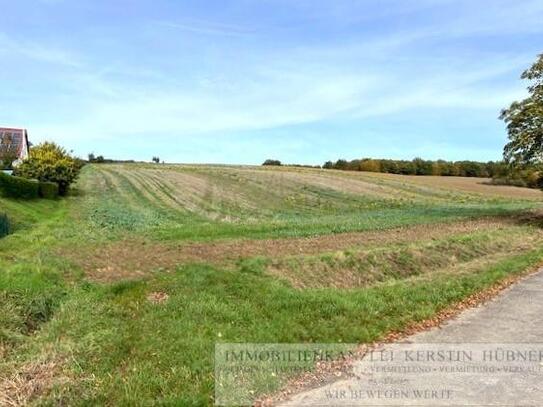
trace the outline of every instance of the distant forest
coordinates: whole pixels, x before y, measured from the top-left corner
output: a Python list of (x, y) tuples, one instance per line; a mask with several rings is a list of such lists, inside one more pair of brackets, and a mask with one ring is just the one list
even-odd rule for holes
[[(487, 162), (465, 161), (426, 160), (419, 158), (407, 160), (377, 159), (365, 158), (348, 161), (341, 158), (335, 162), (327, 161), (322, 167), (291, 164), (286, 164), (289, 166), (318, 168), (351, 171), (361, 171), (408, 175), (426, 175), (492, 178), (494, 184), (512, 185), (535, 188), (543, 188), (543, 181), (541, 167), (534, 165), (512, 166), (504, 161), (491, 161)], [(265, 160), (263, 165), (270, 166), (279, 166), (284, 165), (278, 160)]]
[(324, 164), (322, 168), (352, 171), (362, 171), (409, 175), (459, 176), (464, 177), (473, 177), (492, 178), (494, 184), (512, 185), (525, 187), (538, 188), (543, 188), (543, 181), (541, 169), (535, 165), (513, 166), (504, 161), (491, 161), (487, 162), (465, 161), (425, 160), (417, 157), (411, 161), (405, 160), (375, 159), (366, 158), (349, 161), (341, 159), (335, 162), (329, 161)]
[(366, 158), (349, 161), (341, 159), (335, 162), (329, 161), (324, 164), (322, 168), (329, 169), (334, 169), (352, 171), (358, 171), (377, 172), (408, 175), (427, 175), (450, 176), (475, 177), (493, 177), (507, 174), (508, 170), (507, 164), (502, 161), (493, 162), (459, 161), (454, 162), (450, 161), (440, 160), (435, 161), (416, 158), (410, 161), (405, 160), (377, 159)]

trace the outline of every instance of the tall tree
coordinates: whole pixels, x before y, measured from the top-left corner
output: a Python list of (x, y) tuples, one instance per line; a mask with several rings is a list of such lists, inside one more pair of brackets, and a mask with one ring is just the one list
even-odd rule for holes
[(503, 110), (500, 117), (506, 123), (509, 140), (504, 149), (504, 158), (509, 162), (513, 164), (526, 164), (539, 163), (543, 162), (543, 53), (532, 66), (522, 74), (521, 78), (530, 81), (530, 85), (528, 87), (529, 97), (521, 101), (513, 102), (509, 108)]

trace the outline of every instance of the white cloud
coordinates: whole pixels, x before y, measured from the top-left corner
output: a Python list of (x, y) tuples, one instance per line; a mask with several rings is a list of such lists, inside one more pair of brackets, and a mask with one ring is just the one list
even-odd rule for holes
[(192, 33), (207, 35), (230, 36), (244, 36), (255, 32), (255, 29), (240, 25), (228, 24), (197, 19), (179, 19), (181, 20), (165, 21), (155, 21), (154, 23), (159, 26)]
[(419, 108), (492, 109), (498, 110), (510, 101), (522, 96), (521, 88), (486, 86), (479, 83), (493, 78), (510, 69), (495, 62), (485, 69), (471, 67), (462, 71), (451, 72), (447, 64), (431, 67), (435, 72), (432, 78), (413, 78), (400, 73), (395, 77), (390, 71), (381, 75), (345, 71), (329, 66), (311, 69), (311, 64), (293, 60), (288, 71), (282, 62), (276, 70), (266, 63), (266, 70), (248, 66), (247, 71), (259, 72), (258, 80), (247, 78), (230, 82), (225, 86), (220, 82), (168, 91), (151, 92), (119, 87), (111, 94), (104, 93), (100, 97), (100, 89), (111, 89), (106, 80), (84, 81), (87, 93), (96, 95), (86, 107), (85, 114), (70, 120), (43, 126), (36, 133), (53, 134), (57, 137), (74, 137), (97, 140), (115, 138), (130, 139), (132, 135), (146, 134), (150, 137), (169, 134), (181, 137), (236, 131), (258, 130), (319, 121), (341, 116), (364, 118), (387, 115)]

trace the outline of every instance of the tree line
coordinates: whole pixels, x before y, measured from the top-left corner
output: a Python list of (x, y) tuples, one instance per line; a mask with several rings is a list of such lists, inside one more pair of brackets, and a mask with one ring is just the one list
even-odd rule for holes
[[(363, 159), (346, 160), (340, 159), (334, 162), (329, 160), (322, 166), (315, 166), (291, 164), (285, 165), (292, 167), (304, 167), (330, 169), (349, 171), (356, 171), (375, 172), (408, 175), (462, 176), (463, 177), (504, 178), (511, 175), (511, 167), (504, 161), (492, 161), (486, 162), (466, 161), (425, 160), (421, 158), (416, 158), (412, 160), (404, 160), (382, 159), (363, 158)], [(268, 159), (261, 165), (266, 166), (283, 166), (280, 160)]]
[(341, 159), (334, 162), (328, 161), (322, 166), (315, 166), (291, 164), (284, 165), (278, 160), (267, 159), (262, 165), (267, 166), (278, 166), (301, 167), (331, 169), (349, 171), (361, 171), (408, 175), (458, 176), (465, 177), (471, 177), (492, 178), (492, 183), (499, 185), (511, 185), (534, 188), (543, 188), (543, 172), (540, 166), (535, 164), (513, 165), (504, 161), (491, 161), (487, 162), (465, 161), (426, 160), (419, 158), (408, 160), (376, 159), (366, 158), (348, 161)]
[(341, 159), (335, 162), (329, 161), (323, 165), (323, 169), (333, 169), (351, 171), (361, 171), (387, 173), (409, 175), (426, 175), (449, 176), (476, 177), (493, 177), (506, 175), (508, 171), (508, 167), (506, 163), (502, 161), (491, 161), (487, 162), (465, 161), (425, 160), (421, 158), (416, 158), (412, 160), (403, 160), (381, 159), (364, 158), (349, 161)]

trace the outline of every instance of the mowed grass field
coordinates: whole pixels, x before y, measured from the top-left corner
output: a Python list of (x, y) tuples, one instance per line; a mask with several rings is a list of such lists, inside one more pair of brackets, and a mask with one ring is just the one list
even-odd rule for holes
[[(213, 363), (215, 342), (261, 342), (265, 343), (328, 342), (367, 343), (426, 319), (470, 296), (509, 277), (521, 274), (543, 261), (543, 234), (540, 213), (543, 194), (535, 190), (489, 185), (487, 180), (471, 178), (414, 177), (295, 168), (124, 164), (86, 166), (72, 195), (65, 200), (25, 202), (0, 199), (0, 211), (9, 214), (14, 233), (0, 241), (0, 405), (212, 405), (214, 392)], [(255, 395), (272, 392), (285, 383), (280, 376), (264, 389), (255, 383)]]

